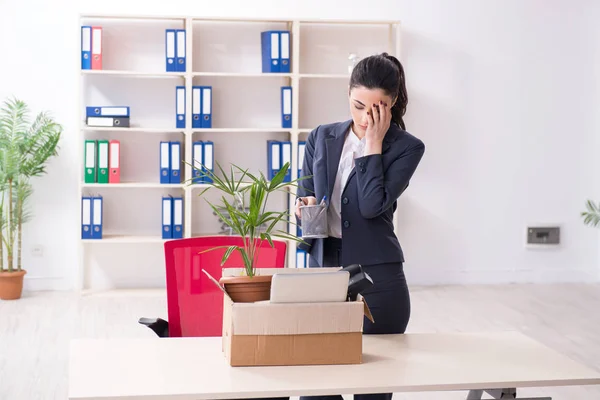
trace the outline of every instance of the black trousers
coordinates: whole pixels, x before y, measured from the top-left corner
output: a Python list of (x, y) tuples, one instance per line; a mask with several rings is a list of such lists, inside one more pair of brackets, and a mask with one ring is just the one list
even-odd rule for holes
[[(401, 334), (405, 332), (410, 318), (411, 309), (409, 292), (403, 269), (403, 263), (389, 263), (385, 264), (362, 265), (364, 271), (370, 275), (374, 283), (371, 289), (362, 293), (371, 311), (375, 324), (365, 317), (363, 328), (363, 334)], [(326, 240), (324, 255), (324, 267), (330, 267), (341, 266), (340, 259), (342, 243), (340, 239), (330, 238)], [(354, 400), (391, 400), (393, 393), (379, 393), (375, 394), (368, 394), (354, 395)], [(343, 400), (341, 395), (333, 396), (302, 396), (299, 400)]]
[[(411, 310), (410, 297), (403, 269), (403, 263), (388, 263), (386, 264), (362, 265), (364, 271), (370, 275), (374, 283), (371, 289), (362, 293), (371, 311), (375, 324), (365, 317), (363, 327), (363, 334), (400, 334), (404, 333), (409, 322)], [(336, 267), (341, 266), (341, 252), (342, 240), (334, 238), (328, 238), (325, 243), (323, 267)], [(354, 394), (354, 400), (391, 400), (393, 393), (378, 393), (374, 394)], [(301, 396), (299, 400), (344, 400), (340, 394), (330, 396)], [(287, 400), (290, 398), (272, 398), (269, 400)]]

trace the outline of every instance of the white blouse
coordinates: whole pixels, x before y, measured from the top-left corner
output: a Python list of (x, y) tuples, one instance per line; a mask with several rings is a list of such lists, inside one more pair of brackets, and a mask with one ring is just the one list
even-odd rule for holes
[(328, 209), (328, 233), (330, 237), (342, 238), (341, 217), (341, 195), (347, 181), (349, 175), (354, 167), (354, 162), (355, 158), (363, 157), (365, 145), (365, 138), (359, 139), (350, 127), (346, 137), (342, 151), (333, 189), (332, 195)]

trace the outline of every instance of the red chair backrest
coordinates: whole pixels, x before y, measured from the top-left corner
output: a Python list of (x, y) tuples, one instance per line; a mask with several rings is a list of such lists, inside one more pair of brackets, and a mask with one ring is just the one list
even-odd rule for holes
[[(166, 279), (169, 333), (170, 337), (222, 336), (223, 299), (224, 295), (202, 271), (204, 269), (214, 278), (218, 281), (222, 276), (222, 268), (243, 268), (243, 262), (241, 256), (237, 250), (232, 253), (226, 263), (221, 267), (221, 261), (226, 249), (218, 249), (198, 254), (201, 252), (217, 246), (243, 246), (243, 239), (239, 236), (206, 236), (166, 241), (164, 245), (166, 269)], [(284, 268), (287, 245), (285, 241), (273, 241), (274, 247), (270, 245), (268, 241), (258, 239), (260, 248), (258, 253), (257, 268)]]

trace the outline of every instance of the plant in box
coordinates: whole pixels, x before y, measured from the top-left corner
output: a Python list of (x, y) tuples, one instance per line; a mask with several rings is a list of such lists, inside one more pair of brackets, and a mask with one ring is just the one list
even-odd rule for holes
[(26, 211), (27, 203), (33, 191), (32, 178), (45, 174), (45, 164), (53, 156), (57, 155), (58, 143), (63, 129), (45, 112), (41, 112), (31, 122), (29, 118), (27, 105), (21, 100), (6, 100), (0, 111), (0, 220), (1, 224), (0, 235), (0, 299), (11, 300), (20, 298), (22, 294), (23, 280), (26, 271), (22, 266), (22, 226), (28, 221), (30, 216)]
[(228, 175), (217, 162), (217, 168), (221, 172), (220, 176), (204, 166), (192, 165), (201, 179), (205, 177), (209, 183), (207, 188), (200, 193), (200, 197), (209, 190), (214, 189), (221, 192), (220, 204), (216, 205), (206, 200), (220, 220), (228, 225), (232, 232), (242, 238), (243, 246), (217, 246), (207, 250), (226, 249), (220, 263), (222, 267), (234, 251), (238, 251), (243, 261), (244, 275), (231, 277), (222, 277), (219, 282), (224, 286), (233, 301), (238, 302), (251, 302), (269, 299), (272, 275), (262, 276), (256, 274), (256, 264), (259, 255), (261, 241), (267, 240), (273, 248), (273, 237), (304, 242), (301, 238), (276, 228), (279, 223), (296, 224), (291, 220), (289, 211), (266, 211), (269, 197), (272, 193), (280, 191), (288, 194), (289, 187), (297, 187), (296, 182), (304, 177), (296, 180), (284, 181), (290, 165), (286, 162), (270, 182), (261, 172), (258, 176), (232, 164)]

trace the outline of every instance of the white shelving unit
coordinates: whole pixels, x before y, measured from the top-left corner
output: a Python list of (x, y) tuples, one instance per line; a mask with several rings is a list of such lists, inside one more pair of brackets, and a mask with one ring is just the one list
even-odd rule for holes
[[(81, 126), (80, 167), (80, 195), (101, 194), (104, 200), (103, 239), (81, 239), (80, 288), (86, 290), (143, 287), (161, 287), (164, 283), (164, 262), (161, 233), (161, 197), (167, 194), (184, 196), (184, 237), (218, 234), (220, 225), (205, 200), (218, 201), (209, 192), (201, 198), (197, 196), (204, 185), (191, 185), (186, 181), (191, 178), (192, 144), (195, 140), (213, 140), (215, 160), (228, 172), (231, 162), (255, 172), (267, 172), (267, 139), (292, 141), (292, 179), (298, 178), (298, 144), (318, 125), (350, 118), (347, 96), (349, 53), (356, 53), (360, 58), (385, 51), (400, 57), (400, 21), (297, 20), (210, 18), (194, 16), (170, 17), (103, 15), (81, 15), (80, 25), (102, 26), (103, 70), (81, 70), (80, 113)], [(121, 141), (121, 184), (84, 184), (84, 143), (86, 139), (116, 139)], [(261, 73), (261, 32), (270, 29), (289, 30), (291, 34), (291, 73)], [(181, 140), (184, 165), (182, 184), (159, 184), (159, 144), (160, 140)], [(125, 105), (131, 107), (131, 128), (98, 128), (85, 126), (85, 107), (92, 105)], [(186, 29), (187, 72), (165, 72), (165, 29)], [(194, 129), (191, 123), (192, 89), (193, 85), (211, 85), (213, 89), (212, 129)], [(292, 86), (292, 129), (280, 128), (280, 86)], [(175, 128), (175, 86), (186, 86), (186, 129)], [(279, 211), (293, 203), (295, 193), (272, 197), (270, 203)], [(296, 242), (288, 241), (288, 267), (296, 267)], [(289, 225), (290, 232), (295, 233), (296, 225)]]

